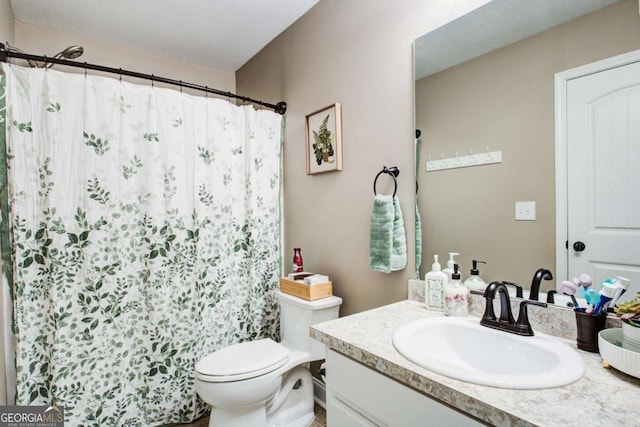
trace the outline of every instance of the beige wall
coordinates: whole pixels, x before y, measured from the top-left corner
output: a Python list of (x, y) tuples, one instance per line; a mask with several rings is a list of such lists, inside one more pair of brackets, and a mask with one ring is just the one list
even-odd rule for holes
[[(418, 0), (380, 0), (364, 2), (359, 0), (322, 0), (313, 9), (294, 24), (238, 71), (236, 78), (239, 92), (273, 101), (285, 100), (288, 104), (285, 133), (285, 267), (289, 271), (294, 246), (301, 246), (306, 270), (330, 275), (334, 285), (334, 293), (344, 298), (341, 314), (349, 314), (404, 299), (407, 295), (407, 279), (415, 277), (414, 255), (413, 88), (412, 42), (417, 37), (485, 1), (442, 2)], [(369, 223), (373, 194), (373, 180), (383, 166), (399, 166), (398, 192), (407, 230), (409, 262), (405, 270), (388, 274), (369, 270)], [(305, 115), (335, 102), (342, 103), (344, 171), (307, 176), (305, 157)], [(380, 193), (388, 193), (382, 176), (378, 181)]]
[[(216, 88), (225, 91), (235, 92), (235, 73), (231, 71), (225, 71), (198, 64), (188, 63), (180, 60), (125, 46), (104, 42), (81, 36), (70, 31), (61, 31), (25, 23), (20, 21), (15, 21), (15, 46), (29, 53), (40, 55), (53, 55), (71, 45), (80, 45), (84, 47), (84, 54), (76, 60), (90, 63), (155, 75)], [(57, 65), (55, 69), (73, 72), (84, 72), (80, 69), (64, 67)], [(148, 81), (124, 77), (123, 80), (147, 85)], [(184, 89), (185, 92), (201, 95), (201, 92)], [(164, 86), (157, 82), (156, 86)]]
[[(433, 253), (459, 252), (464, 275), (468, 276), (472, 258), (487, 260), (488, 264), (481, 267), (482, 276), (487, 280), (509, 280), (528, 286), (535, 270), (541, 266), (555, 271), (554, 88), (554, 73), (640, 48), (640, 18), (636, 0), (627, 0), (468, 62), (420, 80), (416, 83), (417, 126), (422, 130), (419, 179), (421, 183), (419, 197), (425, 238), (422, 274), (429, 270)], [(456, 151), (461, 155), (483, 152), (488, 144), (490, 151), (503, 150), (503, 164), (426, 173), (425, 164), (429, 156), (435, 159), (454, 156)], [(536, 221), (514, 221), (514, 205), (516, 201), (536, 201)]]

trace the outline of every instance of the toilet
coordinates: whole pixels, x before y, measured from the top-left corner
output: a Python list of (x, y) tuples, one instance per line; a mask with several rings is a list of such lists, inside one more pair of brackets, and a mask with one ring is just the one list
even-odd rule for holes
[(342, 299), (335, 296), (309, 301), (278, 291), (277, 295), (280, 308), (280, 323), (281, 343), (266, 339), (231, 345), (211, 353), (195, 364), (195, 385), (197, 393), (211, 408), (209, 426), (273, 427), (277, 426), (296, 427), (307, 427), (314, 421), (314, 404), (312, 379), (307, 362), (325, 359), (326, 347), (309, 336), (309, 326), (318, 323), (338, 318), (339, 310)]

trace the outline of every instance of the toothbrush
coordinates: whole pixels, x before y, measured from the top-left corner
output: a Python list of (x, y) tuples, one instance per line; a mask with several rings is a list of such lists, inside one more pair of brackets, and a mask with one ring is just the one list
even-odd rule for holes
[[(587, 307), (586, 312), (591, 313), (596, 303), (597, 305), (598, 296), (597, 292), (592, 289), (588, 289), (592, 286), (592, 279), (590, 275), (584, 273), (579, 276), (579, 278), (574, 278), (573, 280), (576, 285), (580, 286), (580, 294), (587, 302)], [(589, 297), (589, 296), (591, 297), (591, 302)], [(595, 298), (593, 297), (595, 293)]]
[(577, 290), (576, 285), (574, 282), (567, 280), (561, 282), (556, 285), (556, 292), (570, 296), (571, 299), (574, 306), (574, 310), (580, 312), (584, 312), (584, 309), (580, 307), (574, 295)]
[(579, 277), (579, 283), (582, 287), (585, 292), (592, 286), (592, 278), (587, 274), (581, 274)]
[(588, 304), (588, 306), (586, 312), (588, 313), (592, 313), (599, 300), (599, 292), (593, 289), (588, 289), (586, 293), (585, 294), (585, 298)]

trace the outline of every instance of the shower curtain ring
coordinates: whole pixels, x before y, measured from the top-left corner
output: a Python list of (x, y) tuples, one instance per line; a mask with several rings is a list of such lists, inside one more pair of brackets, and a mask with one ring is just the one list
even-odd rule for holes
[(205, 85), (205, 97), (207, 100), (208, 96), (209, 90), (207, 85), (206, 87)]
[(153, 89), (154, 87), (154, 76), (155, 75), (151, 74), (151, 85)]
[(84, 65), (84, 75), (86, 79), (87, 76), (87, 63), (85, 60)]
[(119, 81), (122, 82), (122, 68), (119, 68)]

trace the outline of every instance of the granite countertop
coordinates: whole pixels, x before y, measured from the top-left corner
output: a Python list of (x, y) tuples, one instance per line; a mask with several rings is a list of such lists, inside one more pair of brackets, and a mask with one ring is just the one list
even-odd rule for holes
[(504, 389), (468, 383), (437, 374), (412, 363), (396, 351), (392, 343), (393, 332), (399, 327), (417, 319), (443, 315), (438, 312), (427, 310), (421, 302), (407, 300), (316, 325), (311, 327), (311, 336), (337, 351), (426, 395), (437, 399), (490, 424), (500, 426), (564, 426), (587, 425), (625, 426), (640, 425), (640, 380), (613, 369), (603, 369), (601, 355), (578, 350), (575, 346), (575, 341), (563, 340), (574, 348), (584, 359), (586, 372), (582, 379), (570, 385), (558, 388), (538, 390), (522, 390)]

